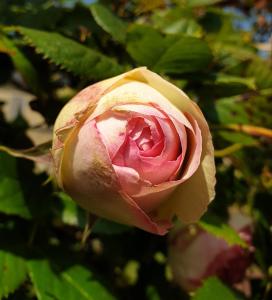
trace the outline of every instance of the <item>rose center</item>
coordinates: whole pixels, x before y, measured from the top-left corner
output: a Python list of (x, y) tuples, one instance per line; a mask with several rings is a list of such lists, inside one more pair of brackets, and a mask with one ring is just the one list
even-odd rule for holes
[(140, 150), (146, 151), (153, 147), (154, 143), (151, 133), (151, 131), (149, 127), (145, 127), (142, 131), (140, 137), (135, 140), (137, 145)]
[(137, 120), (135, 124), (135, 127), (131, 130), (129, 134), (130, 136), (135, 142), (140, 151), (146, 151), (150, 149), (154, 146), (154, 143), (151, 131), (149, 126), (145, 121), (145, 120), (141, 118), (137, 118)]

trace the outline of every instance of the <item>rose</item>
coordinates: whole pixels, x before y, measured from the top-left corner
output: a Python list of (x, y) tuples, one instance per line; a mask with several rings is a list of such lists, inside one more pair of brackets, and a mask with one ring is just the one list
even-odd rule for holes
[(215, 176), (213, 149), (209, 129), (206, 121), (197, 105), (193, 102), (179, 89), (146, 68), (139, 68), (87, 87), (66, 104), (55, 121), (52, 151), (58, 184), (82, 206), (94, 214), (124, 224), (133, 225), (153, 233), (164, 234), (171, 225), (172, 216), (176, 215), (186, 222), (197, 220), (206, 209), (209, 201), (213, 199)]
[(174, 280), (184, 289), (188, 291), (192, 291), (199, 287), (205, 279), (211, 276), (217, 276), (225, 282), (231, 285), (242, 282), (244, 278), (246, 270), (252, 262), (254, 249), (252, 245), (252, 226), (250, 219), (238, 213), (230, 222), (230, 225), (238, 232), (242, 240), (244, 240), (249, 248), (244, 248), (238, 245), (229, 245), (224, 239), (219, 238), (195, 225), (188, 226), (174, 231), (170, 234), (169, 245), (169, 263), (173, 272)]
[(242, 282), (245, 278), (245, 272), (253, 260), (252, 254), (254, 250), (252, 243), (252, 222), (249, 217), (237, 212), (232, 214), (229, 223), (238, 233), (243, 241), (248, 245), (248, 248), (244, 248), (239, 245), (230, 245), (223, 239), (217, 237), (198, 226), (194, 225), (179, 228), (175, 230), (170, 234), (169, 245), (169, 263), (173, 272), (174, 279), (184, 290), (191, 291), (201, 286), (202, 282), (210, 276), (217, 276), (225, 282), (231, 285)]

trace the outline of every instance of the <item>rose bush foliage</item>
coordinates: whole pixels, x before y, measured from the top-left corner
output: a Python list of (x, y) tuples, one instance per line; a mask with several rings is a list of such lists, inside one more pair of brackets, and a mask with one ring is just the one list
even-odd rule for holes
[[(257, 299), (270, 299), (272, 294), (271, 283), (271, 222), (272, 164), (271, 160), (272, 114), (271, 104), (272, 90), (271, 60), (262, 60), (250, 38), (251, 33), (232, 28), (234, 18), (222, 8), (231, 1), (197, 0), (189, 1), (120, 1), (98, 0), (90, 5), (90, 1), (60, 0), (0, 0), (0, 280), (0, 299), (80, 299), (112, 300), (117, 299), (180, 300)], [(189, 228), (199, 229), (182, 235), (189, 245), (185, 250), (180, 244), (182, 256), (174, 260), (179, 272), (172, 273), (168, 263), (172, 261), (167, 243), (173, 234), (161, 236), (178, 219)], [(228, 211), (234, 204), (248, 213), (254, 225), (253, 232), (243, 232), (243, 236), (229, 227)], [(193, 224), (205, 211), (214, 193), (214, 162), (209, 127), (212, 134), (216, 161), (216, 196), (199, 222)], [(192, 293), (181, 282), (193, 274), (200, 286)], [(45, 171), (54, 157), (54, 170), (58, 183)], [(249, 253), (250, 267), (244, 272), (248, 250), (255, 249)], [(37, 164), (18, 157), (33, 158)], [(250, 10), (251, 1), (244, 1)], [(150, 70), (134, 67), (146, 66)]]

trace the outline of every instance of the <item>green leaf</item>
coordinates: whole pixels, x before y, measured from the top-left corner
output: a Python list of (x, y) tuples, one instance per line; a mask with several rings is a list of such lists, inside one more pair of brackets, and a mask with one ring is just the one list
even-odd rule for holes
[(17, 215), (24, 218), (29, 219), (31, 218), (31, 213), (26, 205), (20, 183), (17, 176), (16, 164), (16, 160), (10, 156), (4, 153), (0, 153), (0, 212), (12, 215)]
[(170, 24), (168, 24), (168, 26), (162, 28), (162, 32), (168, 34), (183, 34), (189, 36), (193, 36), (198, 37), (201, 35), (202, 31), (201, 26), (193, 19), (188, 18), (184, 18), (184, 19), (177, 20), (177, 21)]
[(57, 195), (61, 204), (61, 208), (59, 214), (61, 219), (63, 223), (73, 226), (77, 226), (83, 228), (87, 221), (86, 218), (86, 212), (81, 209), (77, 204), (76, 202), (71, 199), (68, 195), (63, 192), (58, 192)]
[(228, 74), (218, 73), (216, 77), (215, 83), (218, 84), (239, 84), (244, 85), (249, 89), (255, 90), (256, 88), (255, 78), (253, 77), (241, 77), (229, 75)]
[(239, 300), (243, 299), (236, 295), (236, 293), (229, 288), (218, 279), (214, 277), (211, 277), (205, 281), (203, 286), (197, 290), (195, 294), (192, 298), (192, 300), (216, 300), (220, 299), (225, 300)]
[(216, 100), (212, 107), (208, 106), (204, 107), (204, 108), (207, 114), (211, 120), (217, 123), (225, 124), (232, 123), (244, 124), (249, 123), (249, 117), (245, 109), (245, 107), (241, 101), (241, 96), (235, 97), (223, 98)]
[(211, 51), (205, 41), (192, 37), (182, 37), (174, 35), (168, 36), (165, 39), (160, 33), (149, 26), (141, 25), (135, 25), (129, 31), (128, 36), (127, 51), (136, 62), (140, 65), (145, 65), (159, 72), (175, 74), (181, 74), (189, 72), (193, 72), (205, 69), (211, 61), (212, 57)]
[(3, 250), (0, 250), (0, 299), (4, 298), (2, 297), (7, 297), (9, 294), (14, 292), (22, 283), (26, 278), (27, 274), (27, 269), (25, 261), (21, 258), (10, 252), (7, 252)]
[(29, 274), (34, 286), (38, 300), (64, 299), (67, 300), (115, 300), (114, 296), (96, 279), (91, 271), (81, 265), (73, 265), (63, 269), (58, 266), (52, 266), (48, 260), (32, 260), (28, 262)]
[(87, 299), (92, 299), (97, 300), (95, 299), (106, 300), (114, 300), (115, 298), (94, 276), (91, 271), (84, 267), (80, 265), (74, 265), (64, 272), (62, 274), (63, 278), (73, 286), (78, 289), (79, 289), (82, 294), (86, 294), (83, 296)]
[(247, 248), (248, 247), (246, 243), (242, 240), (238, 233), (231, 227), (227, 224), (222, 222), (215, 218), (208, 218), (207, 216), (205, 221), (200, 221), (198, 222), (199, 226), (209, 233), (217, 237), (218, 238), (224, 239), (229, 245), (238, 245), (242, 247)]
[(176, 8), (165, 10), (159, 10), (155, 12), (152, 16), (152, 20), (154, 24), (154, 27), (158, 29), (162, 32), (166, 34), (181, 34), (198, 37), (202, 35), (202, 29), (200, 25), (196, 21), (191, 11), (187, 9), (183, 9), (179, 7), (174, 7)]
[(232, 64), (233, 58), (236, 62), (237, 59), (240, 63), (241, 62), (252, 59), (256, 59), (257, 56), (253, 48), (246, 47), (245, 45), (236, 45), (232, 43), (227, 43), (224, 41), (217, 40), (212, 43), (211, 44), (212, 49), (213, 48), (215, 56), (218, 57), (218, 62), (219, 60), (222, 65), (226, 60), (226, 68), (230, 67), (229, 64)]
[(116, 75), (124, 70), (115, 60), (106, 56), (75, 41), (53, 32), (48, 32), (22, 27), (15, 27), (24, 37), (25, 42), (35, 48), (36, 52), (41, 53), (45, 58), (75, 74), (83, 77), (87, 79), (102, 79)]
[(220, 131), (219, 134), (222, 137), (227, 141), (232, 143), (236, 143), (248, 146), (256, 144), (256, 139), (246, 134), (241, 133), (237, 132), (225, 131)]
[(15, 67), (21, 74), (25, 80), (28, 85), (33, 88), (34, 91), (37, 91), (39, 87), (39, 84), (37, 79), (38, 75), (35, 69), (32, 65), (31, 63), (25, 56), (15, 45), (10, 39), (4, 36), (0, 36), (0, 47), (4, 47), (8, 49), (10, 54), (11, 59), (13, 62)]
[(210, 49), (205, 41), (192, 37), (181, 37), (178, 41), (171, 45), (161, 57), (157, 63), (154, 67), (155, 70), (161, 72), (173, 74), (180, 74), (192, 72), (206, 70), (212, 59), (212, 54)]
[(159, 59), (163, 54), (167, 46), (166, 40), (162, 36), (162, 35), (151, 27), (143, 25), (135, 25), (130, 28), (128, 33), (128, 37), (127, 50), (131, 57), (140, 65), (144, 65), (148, 67), (154, 66)]
[(243, 78), (239, 76), (236, 76), (223, 73), (218, 73), (216, 74), (210, 74), (204, 78), (203, 77), (202, 84), (202, 89), (199, 89), (199, 95), (204, 94), (208, 98), (214, 99), (223, 97), (225, 98), (243, 94), (251, 91), (256, 89), (255, 78), (251, 77), (247, 77)]
[(91, 12), (97, 24), (101, 26), (103, 30), (104, 30), (112, 36), (114, 40), (118, 41), (122, 43), (125, 41), (126, 36), (127, 24), (119, 18), (112, 13), (109, 9), (102, 5), (97, 3), (90, 5)]
[(249, 76), (255, 77), (257, 86), (262, 89), (266, 89), (271, 88), (272, 84), (272, 80), (271, 65), (260, 59), (254, 59), (249, 65), (246, 71), (246, 75)]

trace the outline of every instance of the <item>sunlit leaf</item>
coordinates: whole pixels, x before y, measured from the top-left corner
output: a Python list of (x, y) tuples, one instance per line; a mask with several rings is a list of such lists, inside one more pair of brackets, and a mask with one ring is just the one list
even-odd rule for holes
[(238, 245), (242, 247), (247, 247), (247, 245), (241, 238), (237, 232), (231, 227), (227, 224), (217, 220), (218, 219), (213, 219), (205, 218), (207, 219), (198, 222), (201, 228), (202, 228), (209, 233), (219, 238), (223, 239), (230, 245)]
[(72, 265), (64, 269), (60, 268), (59, 266), (53, 265), (52, 266), (48, 260), (32, 260), (28, 262), (29, 274), (34, 286), (38, 300), (48, 300), (54, 298), (58, 299), (75, 300), (115, 300), (114, 296), (96, 279), (90, 270), (81, 265)]
[(201, 27), (194, 18), (192, 12), (188, 11), (188, 9), (174, 8), (167, 10), (162, 10), (155, 12), (152, 18), (153, 24), (154, 22), (154, 27), (158, 29), (162, 32), (168, 34), (181, 34), (198, 37), (202, 35), (202, 29)]
[(218, 300), (219, 295), (220, 295), (220, 299), (229, 300), (241, 300), (242, 298), (240, 297), (228, 287), (224, 284), (218, 279), (214, 277), (207, 279), (202, 287), (198, 289), (192, 299), (193, 300)]
[(59, 213), (62, 222), (68, 225), (77, 226), (83, 228), (87, 220), (86, 219), (86, 212), (85, 212), (78, 206), (76, 202), (71, 199), (68, 195), (63, 192), (58, 192), (57, 195), (59, 199), (61, 206)]
[(249, 117), (242, 102), (241, 101), (241, 97), (237, 96), (238, 97), (234, 97), (224, 98), (216, 100), (212, 107), (208, 106), (204, 108), (207, 109), (207, 114), (211, 120), (217, 123), (227, 124), (230, 123), (235, 123), (242, 124), (249, 123)]
[(142, 25), (135, 25), (130, 29), (128, 37), (128, 42), (126, 48), (128, 52), (135, 61), (140, 65), (144, 65), (150, 67), (154, 66), (159, 59), (163, 54), (167, 46), (167, 44), (162, 35), (151, 27)]
[(191, 37), (183, 37), (172, 35), (164, 38), (159, 32), (148, 26), (136, 25), (130, 30), (128, 38), (127, 51), (139, 65), (145, 65), (159, 72), (174, 74), (181, 74), (205, 69), (212, 60), (212, 54), (206, 42), (197, 38)]
[(272, 84), (272, 79), (271, 66), (269, 63), (265, 63), (263, 60), (259, 59), (255, 59), (250, 63), (248, 68), (247, 69), (247, 76), (251, 76), (256, 78), (256, 83), (259, 88), (264, 89), (271, 88)]
[(236, 132), (224, 131), (220, 131), (219, 134), (222, 137), (227, 141), (231, 142), (232, 143), (238, 143), (244, 145), (252, 145), (256, 143), (256, 139), (248, 135), (242, 133)]
[(211, 51), (206, 42), (200, 39), (195, 38), (191, 37), (181, 37), (173, 44), (169, 46), (165, 52), (160, 58), (154, 67), (158, 71), (173, 74), (180, 74), (199, 71), (200, 70), (205, 70), (208, 66), (212, 59), (212, 55)]
[(3, 297), (7, 298), (6, 297), (17, 289), (27, 277), (27, 271), (26, 264), (23, 258), (20, 257), (13, 253), (3, 250), (0, 249), (0, 275), (1, 273), (0, 280), (0, 300)]
[(216, 77), (215, 83), (222, 84), (239, 84), (244, 85), (249, 89), (256, 89), (255, 77), (250, 77), (248, 78), (235, 76), (221, 73), (218, 73)]
[(127, 27), (126, 23), (116, 16), (106, 7), (98, 3), (95, 3), (90, 6), (91, 11), (94, 18), (97, 23), (108, 33), (117, 41), (121, 42), (125, 42), (124, 41), (126, 37), (126, 31)]

